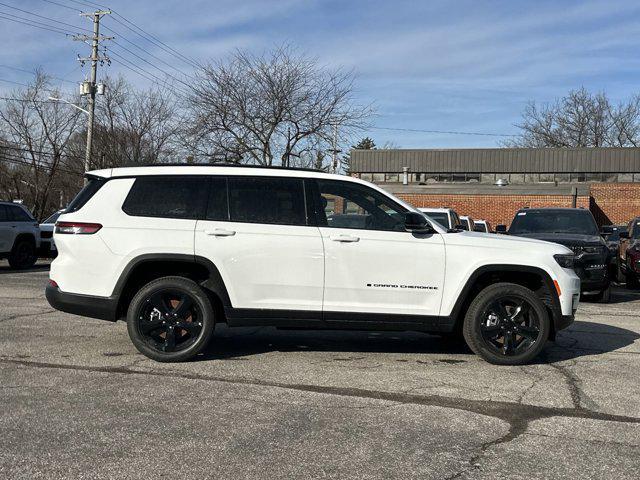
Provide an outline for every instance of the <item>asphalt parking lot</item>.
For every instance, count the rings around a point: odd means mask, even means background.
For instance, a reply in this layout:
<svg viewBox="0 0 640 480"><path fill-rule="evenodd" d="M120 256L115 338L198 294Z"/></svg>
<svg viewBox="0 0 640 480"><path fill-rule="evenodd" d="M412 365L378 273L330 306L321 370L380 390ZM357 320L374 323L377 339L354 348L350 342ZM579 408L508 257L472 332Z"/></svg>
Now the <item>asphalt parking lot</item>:
<svg viewBox="0 0 640 480"><path fill-rule="evenodd" d="M582 303L575 324L547 347L538 363L523 367L498 367L487 364L464 349L435 337L416 333L317 332L280 331L269 328L233 330L219 328L208 352L200 360L181 364L157 364L138 354L128 339L125 324L86 319L52 310L42 294L48 274L46 263L26 272L10 272L5 261L0 264L0 478L399 478L523 478L640 478L640 293L617 288L609 305Z"/></svg>

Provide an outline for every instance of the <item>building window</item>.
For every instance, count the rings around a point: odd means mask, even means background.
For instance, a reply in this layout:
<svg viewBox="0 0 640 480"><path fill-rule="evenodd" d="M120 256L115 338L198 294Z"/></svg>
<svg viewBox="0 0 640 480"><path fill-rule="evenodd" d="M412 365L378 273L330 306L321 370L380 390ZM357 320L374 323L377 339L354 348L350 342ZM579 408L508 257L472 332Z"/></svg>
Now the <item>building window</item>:
<svg viewBox="0 0 640 480"><path fill-rule="evenodd" d="M373 182L377 183L381 183L385 181L385 175L383 174L378 173L374 173L372 178Z"/></svg>
<svg viewBox="0 0 640 480"><path fill-rule="evenodd" d="M373 175L370 173L362 173L360 176L361 179L369 182L373 181Z"/></svg>
<svg viewBox="0 0 640 480"><path fill-rule="evenodd" d="M467 174L467 181L470 182L479 182L480 180L480 174L478 173L471 173Z"/></svg>
<svg viewBox="0 0 640 480"><path fill-rule="evenodd" d="M569 183L571 180L571 174L561 173L559 174L555 174L555 181L559 183Z"/></svg>
<svg viewBox="0 0 640 480"><path fill-rule="evenodd" d="M399 182L399 174L386 174L385 177L385 181L388 182Z"/></svg>
<svg viewBox="0 0 640 480"><path fill-rule="evenodd" d="M460 174L451 174L451 181L456 182L464 182L466 181L466 177L464 173Z"/></svg>
<svg viewBox="0 0 640 480"><path fill-rule="evenodd" d="M604 173L603 176L603 181L606 182L617 182L618 180L618 174L614 173Z"/></svg>
<svg viewBox="0 0 640 480"><path fill-rule="evenodd" d="M526 173L525 176L525 183L538 183L539 181L539 174L537 173Z"/></svg>
<svg viewBox="0 0 640 480"><path fill-rule="evenodd" d="M634 175L630 173L619 173L618 176L618 181L621 182L631 182L633 181L633 177Z"/></svg>
<svg viewBox="0 0 640 480"><path fill-rule="evenodd" d="M479 180L483 183L494 183L495 181L495 174L491 173L484 173L482 174L481 175L481 180Z"/></svg>
<svg viewBox="0 0 640 480"><path fill-rule="evenodd" d="M540 183L550 182L554 182L554 174L552 173L540 173L539 180Z"/></svg>
<svg viewBox="0 0 640 480"><path fill-rule="evenodd" d="M636 173L632 176L634 176L634 182L640 182L640 173Z"/></svg>
<svg viewBox="0 0 640 480"><path fill-rule="evenodd" d="M511 173L510 176L510 183L515 184L520 184L524 183L524 174L522 173Z"/></svg>
<svg viewBox="0 0 640 480"><path fill-rule="evenodd" d="M436 174L424 174L423 182L428 183L435 183L439 181L439 176Z"/></svg>

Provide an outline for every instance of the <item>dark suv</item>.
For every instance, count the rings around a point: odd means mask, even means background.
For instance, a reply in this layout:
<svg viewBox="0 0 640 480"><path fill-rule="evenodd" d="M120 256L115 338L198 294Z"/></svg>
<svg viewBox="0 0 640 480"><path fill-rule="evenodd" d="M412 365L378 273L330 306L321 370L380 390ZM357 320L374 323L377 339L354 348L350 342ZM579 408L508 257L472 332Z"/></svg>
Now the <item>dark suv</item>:
<svg viewBox="0 0 640 480"><path fill-rule="evenodd" d="M583 294L593 296L595 300L608 302L610 298L610 279L608 266L610 261L610 253L605 241L600 234L594 218L590 211L582 209L564 208L539 208L535 209L522 209L517 212L508 230L508 234L558 243L569 247L575 254L575 270L581 281L581 290Z"/></svg>
<svg viewBox="0 0 640 480"><path fill-rule="evenodd" d="M621 272L626 278L626 283L628 288L640 288L640 216L630 222L626 231L620 232L620 239L618 264Z"/></svg>

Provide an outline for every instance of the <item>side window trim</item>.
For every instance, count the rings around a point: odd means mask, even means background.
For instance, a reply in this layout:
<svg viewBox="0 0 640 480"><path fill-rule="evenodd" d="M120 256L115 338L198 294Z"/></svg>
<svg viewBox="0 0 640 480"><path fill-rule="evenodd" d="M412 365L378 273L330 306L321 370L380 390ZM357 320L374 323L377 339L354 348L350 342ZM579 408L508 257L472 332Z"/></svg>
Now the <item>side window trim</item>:
<svg viewBox="0 0 640 480"><path fill-rule="evenodd" d="M305 177L274 176L254 175L228 175L227 188L227 194L229 214L229 221L235 223L239 223L261 225L275 225L292 227L307 226L311 226L308 218L307 209L307 202L305 186ZM240 220L233 217L231 210L232 201L231 200L231 193L232 189L231 182L234 179L266 179L289 180L293 180L299 182L302 190L302 196L304 216L304 224L294 224L274 222L264 222Z"/></svg>
<svg viewBox="0 0 640 480"><path fill-rule="evenodd" d="M191 220L196 221L200 219L204 219L206 215L206 209L209 191L209 185L210 183L207 176L199 175L141 175L133 177L134 181L120 208L122 212L131 217L152 218L159 218L175 220ZM149 214L148 212L144 214L131 213L127 211L126 207L128 202L132 196L136 183L140 180L146 180L151 178L158 179L174 179L178 178L185 179L198 179L204 183L206 190L204 198L199 203L198 207L193 216L171 216L164 214Z"/></svg>
<svg viewBox="0 0 640 480"><path fill-rule="evenodd" d="M362 190L372 192L372 196L378 196L383 197L386 203L390 206L400 211L404 211L407 209L385 194L371 187L354 182L350 182L342 180L338 180L330 179L326 180L318 179L314 180L316 191L314 195L316 207L316 216L322 204L321 200L322 194L320 187L320 182L323 181L327 182L345 184L349 187L356 189L360 188ZM318 218L318 226L329 228L342 228L354 230L377 231L396 233L408 233L403 230L402 232L398 231L380 228L341 227L332 227L329 225L322 222Z"/></svg>
<svg viewBox="0 0 640 480"><path fill-rule="evenodd" d="M204 215L198 216L197 220L209 221L224 222L231 222L230 210L229 187L228 175L207 175L207 186L206 199L204 211ZM226 219L213 219L209 218L209 212L211 196L213 188L214 179L220 179L224 180L224 185L226 204Z"/></svg>

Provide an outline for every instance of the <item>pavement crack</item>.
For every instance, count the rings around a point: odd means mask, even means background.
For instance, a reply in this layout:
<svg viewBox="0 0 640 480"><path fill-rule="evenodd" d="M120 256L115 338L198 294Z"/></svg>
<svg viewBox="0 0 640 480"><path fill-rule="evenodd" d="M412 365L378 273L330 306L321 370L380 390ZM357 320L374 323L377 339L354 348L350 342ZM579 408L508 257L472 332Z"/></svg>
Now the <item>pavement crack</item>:
<svg viewBox="0 0 640 480"><path fill-rule="evenodd" d="M55 312L57 310L53 309L48 309L48 310L27 314L23 314L13 315L6 317L0 318L0 322L2 322L16 319L21 318L25 318L37 316Z"/></svg>

